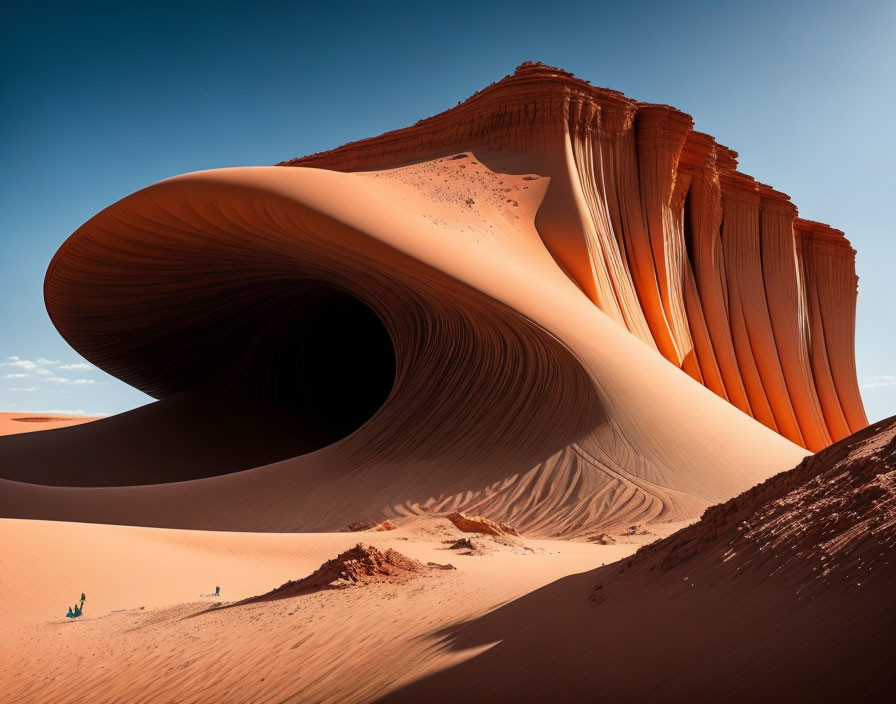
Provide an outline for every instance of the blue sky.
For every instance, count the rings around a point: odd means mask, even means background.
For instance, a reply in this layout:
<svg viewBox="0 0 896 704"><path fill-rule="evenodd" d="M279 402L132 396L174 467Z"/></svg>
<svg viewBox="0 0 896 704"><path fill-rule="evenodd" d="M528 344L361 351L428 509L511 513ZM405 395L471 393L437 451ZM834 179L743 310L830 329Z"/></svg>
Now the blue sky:
<svg viewBox="0 0 896 704"><path fill-rule="evenodd" d="M896 414L896 370L893 304L896 298L891 207L896 187L893 121L896 110L896 2L616 2L415 3L224 3L22 3L5 7L0 25L0 252L0 410L117 412L148 402L147 397L86 364L57 334L44 309L41 290L46 265L65 238L100 209L146 185L179 173L219 167L273 163L400 127L446 109L530 59L560 66L600 86L612 87L640 100L672 104L693 116L697 127L739 152L742 170L792 195L803 216L843 228L859 252L858 372L870 420Z"/></svg>

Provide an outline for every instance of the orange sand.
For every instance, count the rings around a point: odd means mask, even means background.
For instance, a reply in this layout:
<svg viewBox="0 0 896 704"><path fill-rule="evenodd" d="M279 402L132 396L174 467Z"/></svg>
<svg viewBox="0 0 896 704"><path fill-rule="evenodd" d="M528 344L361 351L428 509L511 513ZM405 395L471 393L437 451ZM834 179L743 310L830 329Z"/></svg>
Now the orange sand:
<svg viewBox="0 0 896 704"><path fill-rule="evenodd" d="M395 531L327 534L239 534L10 520L0 521L5 567L0 585L0 624L7 635L0 647L0 701L133 701L446 702L476 696L486 701L577 702L599 695L612 700L643 700L662 695L673 701L799 701L838 700L885 701L894 684L889 645L896 618L891 597L896 581L892 550L896 542L896 420L891 418L708 512L701 521L631 555L638 546L659 536L635 528L616 535L617 545L484 535L475 539L488 550L468 555L451 549L451 543L465 536L446 518L404 519ZM329 590L269 595L270 588L307 575L360 540L425 563L451 564L456 570L423 570ZM63 619L64 608L83 590L88 594L85 616L73 623ZM209 595L217 584L228 602L266 593L265 599L209 610L223 602Z"/></svg>
<svg viewBox="0 0 896 704"><path fill-rule="evenodd" d="M212 305L212 301L188 303L195 282L170 276L163 265L156 272L159 295L148 302L119 282L148 251L178 267L215 267L214 250L265 252L246 263L259 280L279 276L263 267L327 269L382 317L396 348L396 383L385 405L354 434L317 451L255 470L195 481L144 487L79 489L77 502L58 488L1 482L0 510L4 516L217 530L331 531L359 520L459 510L514 524L534 536L571 536L638 523L691 519L709 504L724 499L797 462L806 453L691 379L596 308L555 262L537 234L534 218L549 183L495 171L468 154L466 159L440 159L385 173L345 174L313 169L269 167L229 169L177 177L141 191L100 214L72 238L86 257L67 264L66 244L48 274L48 298L57 297L55 280L66 266L91 271L89 288L68 295L87 298L98 310L79 325L104 326L107 317L136 326L109 348L119 355L138 340L137 355L170 327L156 322L172 311L189 318L188 306ZM66 443L53 443L59 466L78 451L80 437L123 423L112 417L88 428L67 430ZM91 469L100 479L130 471L117 450L95 460ZM131 426L130 433L155 433L155 424L166 424L166 413L151 415L151 406L140 410L149 423ZM121 263L99 260L113 222ZM188 437L176 446L187 464L213 444L190 446ZM163 440L138 445L141 462L167 447ZM516 185L522 192L514 205L496 195ZM18 467L39 452L17 447ZM212 288L203 288L216 304L228 305ZM182 394L157 404L181 404ZM42 454L42 464L53 466L52 455ZM88 444L103 451L98 438Z"/></svg>
<svg viewBox="0 0 896 704"><path fill-rule="evenodd" d="M19 434L72 426L96 420L95 417L24 413L18 413L0 412L0 436Z"/></svg>
<svg viewBox="0 0 896 704"><path fill-rule="evenodd" d="M40 701L65 702L139 701L148 695L152 701L238 702L255 701L347 702L368 701L396 685L470 657L482 648L458 655L439 647L439 630L477 616L566 575L592 568L631 554L637 544L602 546L574 542L522 539L510 546L497 543L486 557L459 555L441 541L464 536L446 519L413 520L393 531L374 533L309 534L233 534L12 520L0 520L5 569L0 577L0 601L17 607L3 610L0 619L5 635L0 646L0 702ZM288 580L301 578L360 540L384 550L392 548L418 561L454 564L455 570L433 571L408 581L379 583L252 604L196 616L218 600L206 596L218 585L229 602L264 593ZM64 619L65 607L83 591L87 594L85 616L75 623Z"/></svg>

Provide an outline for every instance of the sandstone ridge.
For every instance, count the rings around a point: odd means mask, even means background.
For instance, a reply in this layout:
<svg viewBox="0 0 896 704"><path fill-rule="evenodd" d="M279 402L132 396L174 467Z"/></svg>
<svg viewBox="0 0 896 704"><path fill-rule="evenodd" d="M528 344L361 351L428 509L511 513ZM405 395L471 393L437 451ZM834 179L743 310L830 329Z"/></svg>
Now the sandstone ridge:
<svg viewBox="0 0 896 704"><path fill-rule="evenodd" d="M692 117L672 107L636 101L616 91L595 87L563 70L527 61L512 74L480 91L450 110L402 129L282 163L287 166L363 171L395 167L463 150L474 150L486 164L512 152L515 168L551 177L551 186L536 219L539 235L558 263L600 309L712 391L797 444L816 451L867 425L856 379L853 347L857 283L853 248L840 230L799 217L788 196L737 170L737 153L694 129Z"/></svg>

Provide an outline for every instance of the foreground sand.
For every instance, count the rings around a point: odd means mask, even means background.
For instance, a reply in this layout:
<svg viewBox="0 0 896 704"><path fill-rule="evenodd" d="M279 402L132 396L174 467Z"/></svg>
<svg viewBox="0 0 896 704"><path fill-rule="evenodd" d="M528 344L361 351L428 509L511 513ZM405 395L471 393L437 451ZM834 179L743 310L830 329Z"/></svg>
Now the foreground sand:
<svg viewBox="0 0 896 704"><path fill-rule="evenodd" d="M896 577L896 417L860 432L727 502L710 508L694 525L664 524L652 533L635 526L614 538L597 534L592 542L543 540L507 535L474 537L474 551L452 549L452 541L464 537L446 517L408 518L395 530L315 534L244 534L15 520L0 520L2 534L0 694L1 702L449 702L466 701L567 702L594 701L885 701L896 681L892 665ZM335 571L270 594L281 583L302 578L360 540L383 551L398 550L400 570L339 589L327 589ZM88 594L86 616L73 623L62 615L82 590ZM230 607L207 595L219 584ZM259 594L265 599L232 603Z"/></svg>
<svg viewBox="0 0 896 704"><path fill-rule="evenodd" d="M444 630L477 617L560 578L624 558L657 533L619 538L630 542L606 546L580 542L512 538L506 546L484 537L485 555L463 555L441 542L463 535L445 519L422 519L387 532L312 534L236 534L13 520L0 521L5 569L0 577L0 602L10 605L0 617L5 632L0 653L0 702L166 701L197 702L302 701L369 701L409 681L474 656L483 646L459 653L444 647ZM384 549L391 547L422 562L451 563L456 570L435 570L407 582L374 584L203 613L216 599L201 596L222 585L222 596L231 601L266 592L288 580L302 577L360 540ZM65 608L83 591L88 595L85 617L75 623L64 619ZM679 524L660 526L667 533Z"/></svg>

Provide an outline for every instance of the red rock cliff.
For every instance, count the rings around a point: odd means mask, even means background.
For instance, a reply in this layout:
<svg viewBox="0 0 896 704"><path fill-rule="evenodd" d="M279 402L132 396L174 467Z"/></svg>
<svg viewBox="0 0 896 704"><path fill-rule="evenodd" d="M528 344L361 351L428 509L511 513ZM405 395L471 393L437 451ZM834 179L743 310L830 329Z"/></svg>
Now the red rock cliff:
<svg viewBox="0 0 896 704"><path fill-rule="evenodd" d="M353 172L385 168L471 149L487 164L491 155L518 172L548 175L552 181L536 221L541 238L557 262L601 310L712 391L795 443L816 451L867 425L855 375L854 330L857 286L853 250L841 231L799 218L789 197L737 171L736 153L694 129L691 117L671 107L637 102L616 91L594 87L565 71L526 62L512 75L488 87L452 109L402 129L282 164Z"/></svg>

